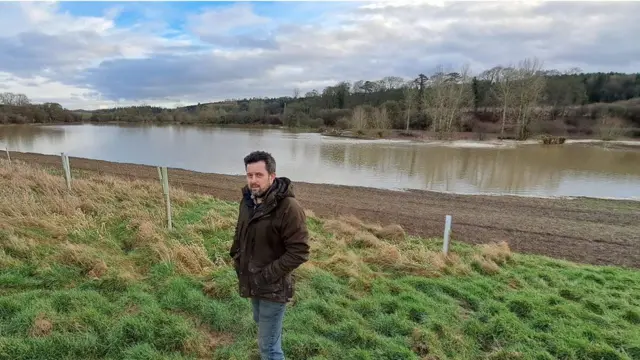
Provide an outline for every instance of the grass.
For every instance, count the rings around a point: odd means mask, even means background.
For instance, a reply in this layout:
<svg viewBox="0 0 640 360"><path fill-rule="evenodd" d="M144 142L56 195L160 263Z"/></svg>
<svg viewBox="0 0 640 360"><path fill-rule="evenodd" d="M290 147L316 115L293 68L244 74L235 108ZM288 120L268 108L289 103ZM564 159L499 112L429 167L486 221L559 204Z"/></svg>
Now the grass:
<svg viewBox="0 0 640 360"><path fill-rule="evenodd" d="M234 228L237 204L171 189L175 227L167 231L160 184L87 175L73 181L71 192L66 190L62 176L23 164L0 162L0 359L257 359L255 332L248 300L238 297L236 279L227 254ZM408 237L400 227L365 224L355 218L319 219L309 212L308 223L311 232L312 260L296 271L297 289L294 303L287 308L283 345L289 359L640 359L640 273L633 269L587 266L541 257L511 253L506 243L477 246L462 245L454 240L449 257L440 254L441 240Z"/></svg>

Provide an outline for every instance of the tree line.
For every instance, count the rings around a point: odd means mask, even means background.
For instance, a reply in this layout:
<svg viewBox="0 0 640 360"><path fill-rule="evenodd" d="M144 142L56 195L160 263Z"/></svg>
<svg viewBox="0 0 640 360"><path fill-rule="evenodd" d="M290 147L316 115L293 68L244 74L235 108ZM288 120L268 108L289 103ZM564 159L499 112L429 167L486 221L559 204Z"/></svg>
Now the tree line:
<svg viewBox="0 0 640 360"><path fill-rule="evenodd" d="M640 74L611 73L586 73L576 68L561 71L545 69L537 58L526 58L516 64L496 66L473 75L466 66L458 69L440 67L428 74L418 74L413 80L390 76L377 80L362 80L351 83L346 81L301 95L299 89L293 89L290 97L238 99L168 109L154 106L136 106L86 111L69 111L54 103L31 105L26 95L6 93L0 96L0 123L94 122L127 122L233 124L248 125L263 124L310 128L330 128L359 131L386 129L431 131L439 137L445 138L456 132L492 133L524 140L534 134L620 136L618 135L640 136Z"/></svg>
<svg viewBox="0 0 640 360"><path fill-rule="evenodd" d="M0 124L15 124L38 123L72 123L82 121L82 115L76 113L63 108L59 103L52 103L32 104L29 98L24 94L16 94L9 92L0 93Z"/></svg>

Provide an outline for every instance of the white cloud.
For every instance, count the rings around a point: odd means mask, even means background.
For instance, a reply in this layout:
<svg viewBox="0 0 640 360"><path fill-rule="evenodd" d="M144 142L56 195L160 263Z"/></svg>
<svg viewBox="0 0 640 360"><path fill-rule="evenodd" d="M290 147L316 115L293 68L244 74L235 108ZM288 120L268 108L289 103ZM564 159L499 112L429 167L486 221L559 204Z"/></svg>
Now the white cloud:
<svg viewBox="0 0 640 360"><path fill-rule="evenodd" d="M188 19L190 26L195 34L204 36L212 34L219 35L224 35L229 31L238 28L259 25L264 25L269 23L271 19L254 14L251 4L246 3L240 3L234 6L220 9L213 9L197 14L189 16Z"/></svg>
<svg viewBox="0 0 640 360"><path fill-rule="evenodd" d="M500 64L512 63L529 56L539 56L548 68L580 67L586 71L638 71L640 64L640 43L631 35L640 32L640 23L636 19L640 9L640 2L492 2L395 1L342 5L293 3L287 14L256 14L254 7L244 3L229 7L218 7L191 14L175 14L143 3L145 14L137 24L119 28L117 16L126 10L116 6L101 16L78 16L62 12L56 3L0 3L0 18L4 31L0 35L0 72L13 80L4 82L3 88L24 93L35 101L57 100L67 108L107 106L119 98L122 103L174 104L177 98L184 103L204 102L239 97L290 95L294 87L300 87L303 93L313 88L320 89L341 80L378 79L389 75L411 77L432 71L438 64L456 66L469 63L476 72ZM178 18L182 20L184 33L168 25ZM302 14L310 20L294 19Z"/></svg>

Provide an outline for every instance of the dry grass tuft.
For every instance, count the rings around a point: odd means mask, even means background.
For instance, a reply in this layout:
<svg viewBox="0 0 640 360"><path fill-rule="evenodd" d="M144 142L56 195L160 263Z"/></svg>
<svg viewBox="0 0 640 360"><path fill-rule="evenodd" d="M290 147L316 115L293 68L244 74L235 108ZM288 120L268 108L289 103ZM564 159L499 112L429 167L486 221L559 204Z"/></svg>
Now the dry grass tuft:
<svg viewBox="0 0 640 360"><path fill-rule="evenodd" d="M172 205L183 206L187 205L191 200L191 194L181 188L174 185L170 184L171 188L170 193L170 200Z"/></svg>
<svg viewBox="0 0 640 360"><path fill-rule="evenodd" d="M494 262L490 260L488 260L481 256L482 255L475 254L473 258L473 263L481 269L483 273L488 274L494 274L499 272L500 271L500 267Z"/></svg>
<svg viewBox="0 0 640 360"><path fill-rule="evenodd" d="M87 274L87 276L93 279L99 279L104 276L107 272L108 268L107 269L107 265L103 260L99 260Z"/></svg>
<svg viewBox="0 0 640 360"><path fill-rule="evenodd" d="M80 203L78 207L81 212L86 215L98 215L99 211L99 206L94 202L90 199L83 199L81 203Z"/></svg>
<svg viewBox="0 0 640 360"><path fill-rule="evenodd" d="M427 335L422 329L418 328L414 328L411 335L411 348L418 356L422 356L424 360L428 356L429 352L429 340Z"/></svg>
<svg viewBox="0 0 640 360"><path fill-rule="evenodd" d="M228 298L232 296L237 289L234 287L228 287L214 281L209 281L204 284L203 289L203 293L209 297L216 299L223 299Z"/></svg>
<svg viewBox="0 0 640 360"><path fill-rule="evenodd" d="M95 253L91 247L83 244L75 244L66 242L61 244L58 246L59 250L57 257L57 262L68 265L77 266L82 269L84 273L88 273L96 268L102 267L99 263L103 262Z"/></svg>
<svg viewBox="0 0 640 360"><path fill-rule="evenodd" d="M324 221L324 230L337 234L353 236L362 232L362 231L371 233L381 239L397 242L402 241L406 235L404 229L399 225L395 224L391 224L383 227L377 224L371 224L365 223L353 215L341 215L336 219L332 219Z"/></svg>
<svg viewBox="0 0 640 360"><path fill-rule="evenodd" d="M13 257L21 259L26 259L30 258L34 245L34 241L31 239L19 239L16 235L11 233L5 234L0 234L0 249L11 255Z"/></svg>
<svg viewBox="0 0 640 360"><path fill-rule="evenodd" d="M375 230L375 235L383 239L387 239L394 242L398 242L404 240L406 235L404 229L400 225L396 224L390 224L376 231Z"/></svg>
<svg viewBox="0 0 640 360"><path fill-rule="evenodd" d="M380 265L386 268L390 268L397 269L409 264L410 263L403 255L396 246L387 243L381 242L378 246L370 251L365 251L365 261L369 263L374 264Z"/></svg>
<svg viewBox="0 0 640 360"><path fill-rule="evenodd" d="M125 268L133 278L146 271L146 265L134 266L126 258L132 250L144 250L151 254L151 260L173 262L178 271L187 274L202 274L211 269L212 264L203 245L185 245L171 242L164 226L164 202L160 183L140 181L127 181L108 176L94 175L73 179L71 192L67 190L63 178L48 173L38 166L16 162L10 164L6 161L0 169L0 208L8 220L1 225L7 229L0 239L1 263L7 265L32 254L37 242L49 242L58 249L50 258L40 259L42 263L58 262L78 267L90 278L99 278L105 275L110 267ZM127 228L132 234L120 239L122 251L113 255L113 242L108 235L107 225L122 222L127 222ZM210 211L199 226L220 229L227 229L235 224L232 218L220 215L217 211ZM69 235L84 236L86 230L98 236L90 246L68 242ZM173 205L191 202L191 196L183 190L171 188L171 196ZM39 237L31 238L34 233ZM28 229L37 229L35 233Z"/></svg>
<svg viewBox="0 0 640 360"><path fill-rule="evenodd" d="M63 220L56 216L52 216L50 217L43 217L39 218L33 217L27 217L14 219L14 227L18 230L28 228L35 228L40 230L48 235L47 237L53 240L63 240L72 228L81 228L88 225L88 220L81 216L76 217L77 222L73 224L63 225Z"/></svg>
<svg viewBox="0 0 640 360"><path fill-rule="evenodd" d="M328 239L318 239L319 244L312 249L314 257L326 257L330 260L320 262L325 266L329 266L333 271L353 277L357 277L356 269L365 271L369 274L375 274L374 268L390 271L397 271L422 276L436 277L445 274L466 275L472 272L472 264L478 261L471 255L466 255L462 258L458 253L450 252L446 256L439 251L430 251L423 240L408 238L404 230L400 225L393 224L382 227L375 224L367 224L352 216L342 216L337 219L333 219L322 221L324 230L334 235ZM494 259L500 265L510 258L511 254L506 243L477 248L482 253L481 258L486 258L493 263ZM341 268L351 263L352 268L348 269ZM484 264L483 268L489 268L491 264Z"/></svg>
<svg viewBox="0 0 640 360"><path fill-rule="evenodd" d="M212 270L213 264L209 258L203 245L199 244L168 244L164 242L151 243L146 245L152 252L154 256L154 262L165 262L174 264L178 272L187 275L202 275Z"/></svg>
<svg viewBox="0 0 640 360"><path fill-rule="evenodd" d="M160 236L156 230L155 226L149 221L145 220L140 222L138 226L137 233L139 239L146 243L151 242L155 242L159 240Z"/></svg>
<svg viewBox="0 0 640 360"><path fill-rule="evenodd" d="M378 232L382 230L382 226L378 224L374 224L366 223L353 215L340 215L337 220L346 223L357 229L368 231L377 235Z"/></svg>
<svg viewBox="0 0 640 360"><path fill-rule="evenodd" d="M327 260L323 262L323 268L339 276L357 279L367 277L372 274L372 272L363 261L363 259L352 251L347 251L343 253L336 253Z"/></svg>
<svg viewBox="0 0 640 360"><path fill-rule="evenodd" d="M10 268L19 266L21 263L21 261L15 258L8 254L2 249L0 249L0 269L8 269Z"/></svg>
<svg viewBox="0 0 640 360"><path fill-rule="evenodd" d="M231 344L235 340L231 334L214 331L208 326L193 318L192 319L198 332L198 335L187 340L184 344L184 349L187 353L194 354L199 359L209 359L217 347Z"/></svg>
<svg viewBox="0 0 640 360"><path fill-rule="evenodd" d="M430 265L433 269L440 272L444 271L448 266L447 257L441 252L426 251L421 255L425 257L426 263Z"/></svg>
<svg viewBox="0 0 640 360"><path fill-rule="evenodd" d="M403 271L423 275L430 272L431 268L426 260L431 257L423 247L417 252L405 251L404 246L400 239L404 239L404 231L400 226L394 225L383 227L373 224L366 224L354 216L341 216L337 219L331 219L323 222L324 230L335 235L329 240L321 240L322 245L318 247L318 252L325 255L330 259L322 263L327 267L342 275L358 278L358 271L364 271L369 275L374 273L368 265L372 265L385 269ZM385 241L390 239L393 243Z"/></svg>
<svg viewBox="0 0 640 360"><path fill-rule="evenodd" d="M221 230L225 230L234 229L236 224L234 217L229 216L225 216L220 213L219 209L213 209L208 212L198 223L191 224L188 226L188 230L194 232L201 232L199 233Z"/></svg>
<svg viewBox="0 0 640 360"><path fill-rule="evenodd" d="M206 253L206 249L201 245L185 245L181 244L173 247L172 252L173 257L172 259L175 263L179 271L185 274L200 275L211 270L213 264Z"/></svg>
<svg viewBox="0 0 640 360"><path fill-rule="evenodd" d="M504 264L511 259L512 255L509 245L506 241L504 241L497 243L483 244L479 246L481 250L481 254L485 259L490 260L499 265Z"/></svg>
<svg viewBox="0 0 640 360"><path fill-rule="evenodd" d="M149 247L154 255L154 262L172 262L173 256L172 249L163 242L158 242Z"/></svg>
<svg viewBox="0 0 640 360"><path fill-rule="evenodd" d="M135 241L132 241L131 248L137 248L145 246L151 246L163 241L163 237L158 231L158 227L148 220L140 219L134 219L129 225L129 229L134 229L136 233L136 237Z"/></svg>
<svg viewBox="0 0 640 360"><path fill-rule="evenodd" d="M358 248L376 248L381 247L383 243L375 236L369 232L361 231L357 233L352 237L348 238L346 241L348 245Z"/></svg>
<svg viewBox="0 0 640 360"><path fill-rule="evenodd" d="M353 215L339 215L338 220L348 224L356 228L361 228L365 225L364 224L360 219Z"/></svg>
<svg viewBox="0 0 640 360"><path fill-rule="evenodd" d="M308 218L312 218L311 217L315 218L316 216L314 212L312 210L308 209L304 209L305 216Z"/></svg>
<svg viewBox="0 0 640 360"><path fill-rule="evenodd" d="M48 320L44 314L38 314L33 323L30 329L29 334L34 337L38 337L47 336L52 332L53 326L50 320Z"/></svg>
<svg viewBox="0 0 640 360"><path fill-rule="evenodd" d="M103 260L99 260L94 266L87 274L87 276L93 279L98 279L105 275L108 269L107 265L106 264Z"/></svg>
<svg viewBox="0 0 640 360"><path fill-rule="evenodd" d="M326 231L333 233L337 235L345 235L352 236L358 233L357 228L350 224L346 222L339 220L335 220L331 219L324 222L323 227Z"/></svg>
<svg viewBox="0 0 640 360"><path fill-rule="evenodd" d="M458 254L453 252L449 252L446 256L441 253L437 254L444 258L446 266L443 272L450 274L459 275L466 275L471 274L472 270L468 260L463 260Z"/></svg>

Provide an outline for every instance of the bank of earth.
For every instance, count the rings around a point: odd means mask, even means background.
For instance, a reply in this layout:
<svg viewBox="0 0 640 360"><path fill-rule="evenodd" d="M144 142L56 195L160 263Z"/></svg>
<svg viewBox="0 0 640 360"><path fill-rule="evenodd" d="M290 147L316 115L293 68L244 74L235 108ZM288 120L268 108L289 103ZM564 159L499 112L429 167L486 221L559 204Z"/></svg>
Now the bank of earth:
<svg viewBox="0 0 640 360"><path fill-rule="evenodd" d="M613 265L640 268L640 202L629 200L604 200L587 198L569 199L552 199L510 196L477 196L448 194L424 191L395 191L347 186L302 183L296 182L295 187L298 198L304 207L323 217L332 217L340 215L353 215L365 221L383 224L400 224L409 234L427 237L442 237L445 215L449 214L453 216L452 236L454 241L476 244L506 240L514 251L597 265ZM238 201L245 179L241 176L234 176L196 172L180 169L169 169L169 181L172 187L177 187L193 192L212 195L225 201ZM158 181L157 168L152 166L109 162L71 157L70 164L74 172L107 174L130 180L140 179ZM12 152L12 158L34 164L42 165L62 174L60 156ZM1 157L7 156L0 152Z"/></svg>
<svg viewBox="0 0 640 360"><path fill-rule="evenodd" d="M237 280L228 256L239 203L174 188L171 192L174 229L167 230L160 181L130 180L89 171L75 173L72 188L69 192L59 171L53 167L0 159L0 359L258 359L250 302L237 296ZM294 302L288 306L283 344L289 360L367 359L398 360L491 359L640 359L640 272L636 269L582 265L540 256L513 253L506 242L472 246L455 241L448 256L441 255L442 239L409 236L398 225L383 226L348 216L330 220L308 211L312 259L295 272L297 290Z"/></svg>

